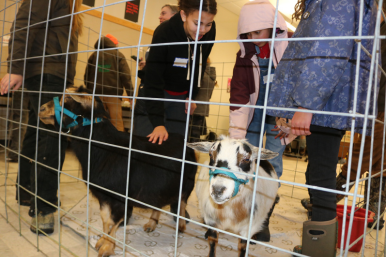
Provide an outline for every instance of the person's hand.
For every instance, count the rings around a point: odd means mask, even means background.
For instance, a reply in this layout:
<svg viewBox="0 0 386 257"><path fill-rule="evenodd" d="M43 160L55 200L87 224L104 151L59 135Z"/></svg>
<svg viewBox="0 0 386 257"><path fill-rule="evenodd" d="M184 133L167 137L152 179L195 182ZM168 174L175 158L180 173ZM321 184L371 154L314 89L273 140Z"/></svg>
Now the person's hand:
<svg viewBox="0 0 386 257"><path fill-rule="evenodd" d="M0 83L0 91L1 95L7 94L9 90L16 90L20 88L22 84L23 78L23 76L18 74L11 74L7 73L2 79Z"/></svg>
<svg viewBox="0 0 386 257"><path fill-rule="evenodd" d="M191 103L190 111L190 115L191 115L195 112L194 111L197 107L198 106L194 103ZM190 103L186 102L185 103L185 112L187 115L188 108L188 104ZM186 100L189 100L189 98L186 98Z"/></svg>
<svg viewBox="0 0 386 257"><path fill-rule="evenodd" d="M310 130L310 126L313 115L312 113L299 112L295 112L295 113L292 119L292 132L293 134L298 136L305 135L309 135L311 134ZM306 108L298 107L298 109L304 109Z"/></svg>
<svg viewBox="0 0 386 257"><path fill-rule="evenodd" d="M284 138L284 137L288 137L289 135L280 129L279 127L275 126L275 128L270 131L274 131L279 133L275 136L275 139L280 138L280 140Z"/></svg>
<svg viewBox="0 0 386 257"><path fill-rule="evenodd" d="M147 61L143 60L142 56L139 60L139 61L138 65L140 70L141 70L145 67L146 63L146 62Z"/></svg>
<svg viewBox="0 0 386 257"><path fill-rule="evenodd" d="M159 141L158 144L161 145L164 140L165 142L168 138L168 133L165 127L166 126L159 126L155 127L152 133L147 136L148 138L149 136L149 142L155 143L158 141Z"/></svg>

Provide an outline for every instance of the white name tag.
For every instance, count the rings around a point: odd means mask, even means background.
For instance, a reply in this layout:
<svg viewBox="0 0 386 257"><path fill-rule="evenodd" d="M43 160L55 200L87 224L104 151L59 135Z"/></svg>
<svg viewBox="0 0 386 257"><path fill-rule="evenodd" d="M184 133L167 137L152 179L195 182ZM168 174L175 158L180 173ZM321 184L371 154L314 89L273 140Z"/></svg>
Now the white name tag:
<svg viewBox="0 0 386 257"><path fill-rule="evenodd" d="M266 84L268 79L268 75L267 75L263 77L264 84ZM274 78L275 74L271 74L270 79L270 83L272 83Z"/></svg>
<svg viewBox="0 0 386 257"><path fill-rule="evenodd" d="M178 67L187 68L188 59L186 58L180 58L176 57L173 65L174 67Z"/></svg>

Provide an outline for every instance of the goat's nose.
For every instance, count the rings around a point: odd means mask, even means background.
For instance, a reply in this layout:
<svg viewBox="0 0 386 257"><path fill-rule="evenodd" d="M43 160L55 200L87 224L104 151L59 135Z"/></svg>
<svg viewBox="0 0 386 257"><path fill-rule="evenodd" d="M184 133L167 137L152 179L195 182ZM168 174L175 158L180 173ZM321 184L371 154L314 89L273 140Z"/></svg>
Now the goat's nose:
<svg viewBox="0 0 386 257"><path fill-rule="evenodd" d="M225 192L226 187L224 186L213 186L213 191L215 195L219 195L223 194L224 190Z"/></svg>

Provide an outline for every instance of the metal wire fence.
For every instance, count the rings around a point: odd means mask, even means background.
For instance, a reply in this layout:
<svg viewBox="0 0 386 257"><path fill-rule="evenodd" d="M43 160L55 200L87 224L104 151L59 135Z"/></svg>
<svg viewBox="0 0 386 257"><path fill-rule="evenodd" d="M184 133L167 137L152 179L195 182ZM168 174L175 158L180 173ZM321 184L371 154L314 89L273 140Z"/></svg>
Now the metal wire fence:
<svg viewBox="0 0 386 257"><path fill-rule="evenodd" d="M25 109L25 106L16 107L10 105L11 101L9 93L7 96L7 104L3 108L5 115L0 116L0 124L1 122L0 132L4 139L1 144L2 149L5 149L1 159L4 164L2 169L0 169L0 173L2 181L2 194L0 198L4 206L2 210L1 214L6 220L10 220L10 212L18 217L18 222L14 229L22 234L22 226L23 222L28 222L23 213L23 208L18 205L16 209L14 204L9 203L15 201L8 195L10 191L10 187L16 185L18 195L22 189L33 195L38 199L54 207L58 210L57 224L56 228L59 234L61 233L61 217L66 216L83 224L85 231L85 250L84 255L80 255L72 250L71 247L64 243L65 239L60 236L58 238L48 237L57 243L59 256L64 255L68 253L74 256L93 256L95 252L90 252L88 245L91 236L89 233L90 229L104 235L122 246L122 252L131 252L143 256L152 256L149 253L139 250L135 247L127 243L127 233L124 233L121 241L104 233L102 229L93 225L90 221L90 212L89 208L91 204L90 187L98 188L103 191L123 198L127 207L128 201L137 202L137 200L128 196L130 188L126 188L126 195L104 188L89 181L91 171L89 164L87 167L86 177L81 177L80 166L73 166L69 169L61 168L61 148L62 140L85 140L88 144L88 152L92 152L92 144L97 143L101 145L114 147L122 149L128 150L127 178L126 184L129 184L130 174L130 165L132 153L139 153L151 156L171 159L170 157L133 149L131 145L133 133L130 133L130 143L126 146L117 146L93 139L92 132L87 139L62 132L62 124L59 124L59 131L48 130L39 126L40 122L38 119L36 127L22 122L22 117L18 120L13 120L10 117L11 109ZM0 15L2 23L2 31L1 36L2 40L9 36L14 37L15 33L22 31L26 31L27 37L25 44L27 49L29 32L37 26L43 26L48 27L51 22L54 22L62 18L70 17L71 23L76 15L87 15L87 13L95 10L100 11L100 18L96 20L100 24L94 23L95 27L84 27L84 35L79 41L79 50L74 52L70 52L71 38L69 37L64 50L62 53L46 55L45 50L41 56L29 57L26 50L24 57L20 59L13 59L12 54L7 59L8 51L12 53L13 44L7 46L3 43L0 48L1 64L0 74L5 75L8 66L12 67L11 63L23 61L24 63L23 77L26 77L28 70L26 70L27 61L33 61L37 59L42 59L41 75L44 73L44 63L46 59L56 57L65 59L66 67L64 74L68 73L67 68L70 61L71 55L78 55L77 68L77 72L84 70L90 55L95 52L97 63L100 56L100 54L107 50L101 48L98 42L96 49L93 46L94 42L104 34L104 20L105 10L116 5L125 3L127 1L117 1L113 3L108 3L104 0L103 5L86 9L76 12L72 10L71 14L66 15L54 18L50 18L49 12L44 21L38 22L30 26L31 13L29 13L28 20L28 25L17 30L11 30L11 32L7 32L11 27L16 17L18 8L24 1L17 1L5 0L4 5L0 7ZM344 202L342 240L338 243L342 250L345 245L345 250L349 248L350 237L353 233L353 229L354 215L348 216L346 215L348 211L354 213L356 204L363 200L367 203L370 201L371 179L380 174L380 188L382 188L384 167L383 168L384 145L382 151L382 166L381 170L373 171L372 168L371 158L370 157L369 176L360 179L360 172L357 172L355 182L347 182L345 186L345 191L342 191L307 185L298 177L303 175L305 171L305 164L302 159L295 158L295 161L288 159L285 160L284 165L291 163L292 164L284 167L284 174L292 174L279 179L271 179L257 175L246 175L250 178L254 177L254 192L256 189L258 180L268 180L280 182L283 188L290 190L283 190L283 195L290 197L292 199L301 199L308 189L314 189L332 193L345 194ZM186 100L167 100L171 102L183 102L188 103L187 112L190 113L191 103L206 105L210 106L210 113L207 119L207 127L209 131L217 132L215 134L227 134L228 128L229 106L241 107L258 108L263 109L263 117L265 117L266 111L278 109L288 111L294 111L290 108L280 108L267 106L267 101L270 85L271 67L269 67L268 73L266 95L264 106L229 104L228 78L232 77L232 68L234 63L230 62L216 62L216 60L212 60L212 66L216 68L218 88L214 88L213 95L210 101L195 101L190 98ZM361 0L360 9L361 18L359 22L359 29L358 36L321 37L313 38L315 37L277 39L274 35L269 40L271 43L271 52L273 52L274 43L278 41L291 41L338 40L345 40L350 39L355 40L357 46L359 50L356 61L356 67L355 96L357 95L359 75L360 58L362 51L371 56L371 66L366 105L366 110L369 110L370 98L376 99L376 95L370 95L371 89L376 84L377 76L377 70L381 69L381 65L377 57L380 55L380 46L379 42L384 40L386 37L380 35L380 19L383 14L379 7L377 14L377 23L374 35L368 36L362 36L362 21L363 17L364 0ZM190 44L193 48L193 57L199 50L198 41L184 42L177 42L161 44L151 44L147 41L143 39L144 32L144 25L148 8L152 8L148 4L148 0L144 0L144 4L141 25L138 34L134 37L137 42L136 44L119 41L119 46L111 49L123 52L130 67L134 88L134 92L128 96L116 95L109 95L107 97L129 99L133 101L131 110L130 119L131 124L126 127L129 131L134 127L135 105L137 100L164 101L164 99L138 96L138 92L140 84L137 74L140 69L138 63L126 57L133 55L141 57L145 57L145 53L144 49L148 47L158 47L168 45L173 45ZM18 126L20 132L22 127L36 130L36 140L38 143L40 133L47 132L54 134L63 135L66 137L59 137L58 166L54 167L49 166L38 160L37 153L33 159L25 155L21 154L22 142L22 135L19 131L19 144L16 150L9 148L8 128L11 123ZM19 154L18 164L20 164L20 159L25 158L34 164L35 177L37 177L36 171L39 165L59 174L58 178L56 182L58 185L58 200L56 205L55 205L37 195L39 188L35 187L35 191L25 187L20 184L20 177L17 177L17 168L8 163L7 156L10 151ZM86 219L82 220L71 212L67 206L61 205L62 196L68 192L62 192L63 181L67 179L71 182L83 182L86 186L85 190L86 196ZM341 113L310 110L296 110L300 112L337 116L348 117L352 118L352 123L350 135L345 141L348 146L347 155L342 155L342 160L347 157L348 165L348 172L347 176L350 178L352 153L355 137L354 138L355 131L354 130L357 118L364 118L364 134L368 123L372 123L373 129L376 122L383 124L385 123L377 119L377 114L367 112L363 113L357 113L356 108L356 99L354 98L354 106L352 112L348 113ZM248 237L243 237L239 235L203 224L203 222L192 218L188 219L179 215L148 204L144 202L139 202L144 206L161 212L165 214L177 217L175 228L178 228L179 222L179 218L189 220L191 225L196 225L205 228L210 228L235 238L243 239L247 241L247 246L246 255L248 255L251 248L250 243L255 243L259 245L279 252L285 254L294 254L288 249L281 248L270 243L263 243L251 239L251 229L248 233ZM365 247L366 238L372 229L376 230L374 256L381 254L386 255L384 248L385 242L381 242L380 238L385 237L382 233L378 226L379 222L374 224L371 230L366 231L367 225L367 211L366 213L364 228L365 233L357 240L363 239L363 243L361 256L365 256ZM175 229L174 236L173 250L170 252L171 256L177 256L182 253L183 254L194 256L194 253L186 253L179 249L180 237L178 230L179 229ZM40 90L31 90L25 87L24 80L21 89L22 97L26 94L38 94L40 99L42 93L55 95L58 93L53 91L43 90L42 82L40 82ZM199 42L201 44L224 44L228 45L239 42L241 40L216 40L212 41L205 41ZM184 147L182 158L174 160L183 164L188 163L196 165L199 167L214 168L203 163L193 163L185 160L186 151ZM92 93L92 98L107 96L104 94L96 94L97 74L96 72L94 79L86 78L94 83L94 89ZM360 171L364 150L366 137L362 137L358 168ZM374 41L373 49L364 49L361 42L366 39ZM192 94L196 60L194 57L193 61L190 90L189 94ZM378 210L377 217L383 217L384 211L380 208L382 199L382 189L379 194ZM74 85L77 86L83 84L84 80L82 75L77 74L74 80ZM189 126L186 126L185 135L185 145L190 138ZM180 203L183 185L182 177L179 188L179 195L178 208L180 207ZM63 86L62 96L65 97L69 95L74 96L81 94L66 92ZM346 219L348 219L348 234L346 242L344 239ZM37 249L41 250L40 240L37 235L35 240ZM267 41L267 39L258 40L254 39L248 40L247 38L244 42L258 42ZM47 39L47 29L44 36L44 44L43 49L46 49ZM350 252L341 250L339 254L341 256L348 256ZM124 223L128 222L127 208L125 208ZM374 144L374 129L371 133L371 146ZM277 23L278 8L276 10L274 26L275 28ZM259 147L262 148L263 144L263 134L261 134ZM354 184L354 191L350 192L348 188L350 184ZM186 123L189 124L191 118L188 114L186 117ZM88 164L93 161L90 154L88 157ZM50 0L48 5L52 6L56 1ZM363 190L367 190L367 199L363 199L365 194ZM182 165L181 175L184 176L184 165ZM27 240L32 241L31 237L23 235ZM365 181L368 181L368 188L364 187ZM368 211L369 206L365 203L364 208ZM280 7L280 1L278 0L275 5ZM94 110L94 101L92 101L91 109ZM251 214L250 223L251 228L253 219ZM198 23L197 36L199 32L200 23ZM95 125L91 122L91 132ZM379 0L379 6L382 6L383 1ZM35 152L39 151L37 142ZM382 137L383 143L385 140L385 133ZM63 119L63 104L62 109L61 119ZM92 111L91 120L95 119ZM65 76L63 85L67 84ZM116 85L107 85L111 87L116 88ZM32 5L33 1L25 1ZM253 195L253 203L257 195ZM9 68L9 73L12 73L12 68ZM236 174L242 174L236 171L232 171ZM257 161L260 164L260 155ZM348 207L351 202L351 211ZM200 11L198 21L202 14ZM32 204L37 205L37 200ZM272 62L272 54L269 61ZM378 250L378 248L383 248L383 250ZM263 127L265 118L263 118ZM253 208L250 213L253 214ZM297 256L303 256L298 253ZM23 111L21 115L25 115ZM341 168L337 167L338 171ZM123 34L125 32L121 29ZM70 29L70 35L72 26Z"/></svg>

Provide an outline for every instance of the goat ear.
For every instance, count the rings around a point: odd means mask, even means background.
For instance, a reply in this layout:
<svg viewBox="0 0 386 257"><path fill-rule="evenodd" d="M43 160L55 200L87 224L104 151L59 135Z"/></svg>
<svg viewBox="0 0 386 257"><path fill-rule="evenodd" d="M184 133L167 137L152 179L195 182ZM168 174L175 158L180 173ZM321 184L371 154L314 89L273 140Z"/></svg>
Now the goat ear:
<svg viewBox="0 0 386 257"><path fill-rule="evenodd" d="M91 109L92 101L92 96L84 94L80 95L72 95L71 93L70 97L75 101L79 103L83 106L86 107L90 107ZM97 101L94 100L94 107L98 106L97 105Z"/></svg>
<svg viewBox="0 0 386 257"><path fill-rule="evenodd" d="M274 152L264 148L262 148L261 151L261 160L268 160L273 158L279 155L279 153ZM252 152L252 159L257 159L258 157L259 148L257 147L253 147Z"/></svg>
<svg viewBox="0 0 386 257"><path fill-rule="evenodd" d="M204 153L208 153L211 148L213 144L213 142L197 142L195 143L187 143L187 146L193 149Z"/></svg>

